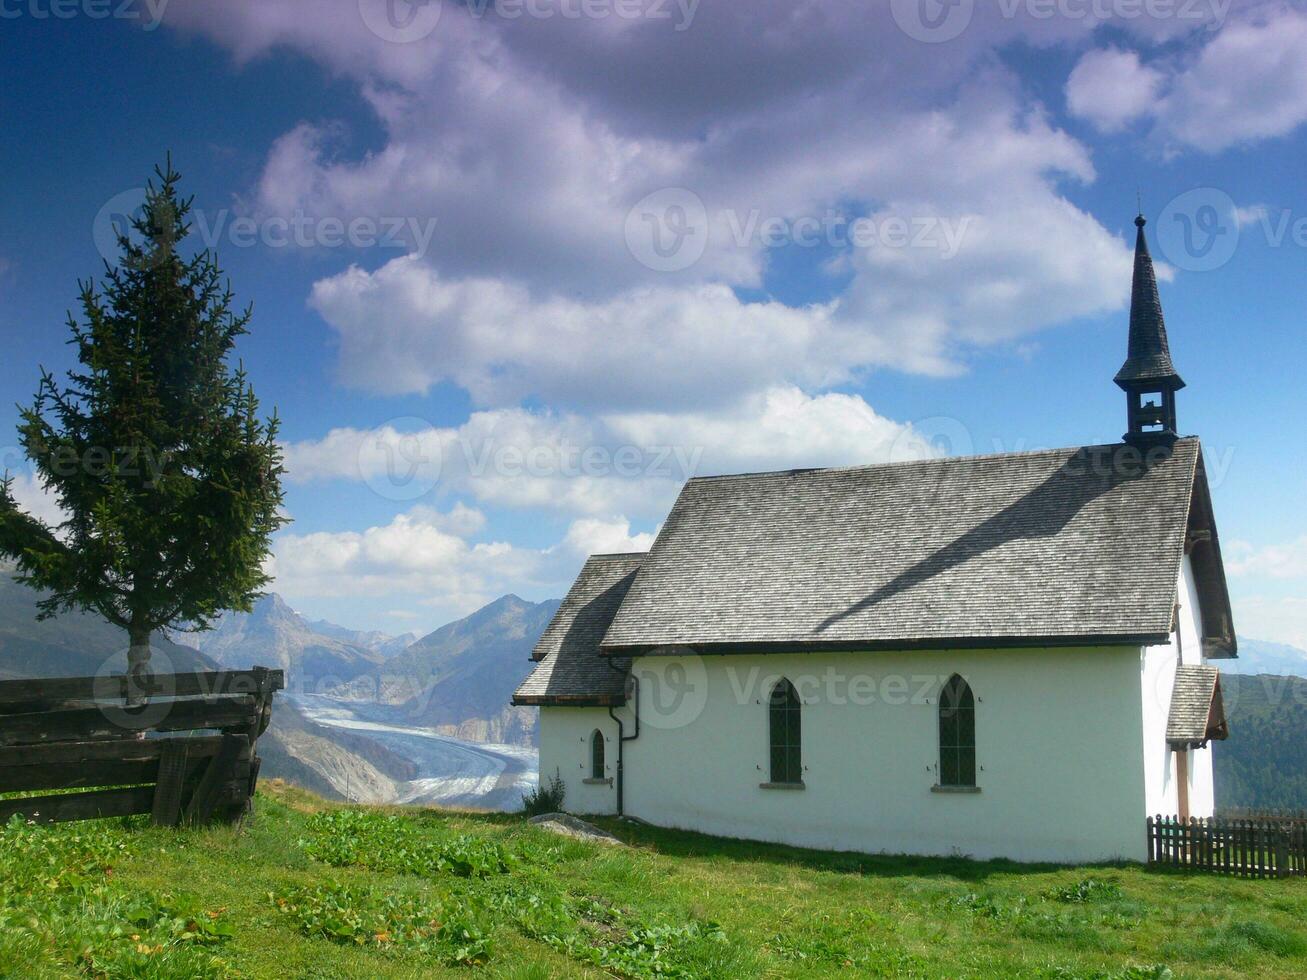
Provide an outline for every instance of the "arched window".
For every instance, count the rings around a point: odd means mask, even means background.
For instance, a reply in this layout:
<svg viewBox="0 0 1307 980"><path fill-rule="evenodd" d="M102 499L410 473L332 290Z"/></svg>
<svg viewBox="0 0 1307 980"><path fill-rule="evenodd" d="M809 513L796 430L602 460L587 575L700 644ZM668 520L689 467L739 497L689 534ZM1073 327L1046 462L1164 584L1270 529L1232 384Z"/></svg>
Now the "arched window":
<svg viewBox="0 0 1307 980"><path fill-rule="evenodd" d="M595 779L605 779L605 751L604 738L601 732L596 729L593 733L591 739L591 776Z"/></svg>
<svg viewBox="0 0 1307 980"><path fill-rule="evenodd" d="M769 703L770 757L770 782L780 784L796 784L802 782L801 747L801 704L794 686L786 679L781 679L772 690Z"/></svg>
<svg viewBox="0 0 1307 980"><path fill-rule="evenodd" d="M976 783L975 741L975 709L972 691L964 679L956 674L950 678L941 691L939 706L939 782L941 786L974 787Z"/></svg>

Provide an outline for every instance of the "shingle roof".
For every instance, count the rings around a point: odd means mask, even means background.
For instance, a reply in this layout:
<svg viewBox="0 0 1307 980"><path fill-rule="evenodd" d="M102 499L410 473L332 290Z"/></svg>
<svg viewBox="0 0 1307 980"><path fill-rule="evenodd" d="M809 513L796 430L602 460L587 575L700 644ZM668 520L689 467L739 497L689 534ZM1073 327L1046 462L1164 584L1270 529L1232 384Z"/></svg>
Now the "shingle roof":
<svg viewBox="0 0 1307 980"><path fill-rule="evenodd" d="M782 648L862 649L894 646L1040 644L1087 642L1164 642L1168 636L1195 480L1203 480L1197 439L1180 439L1165 458L1147 463L1139 450L1125 444L851 468L795 471L693 479L686 484L602 642L606 653L633 653L664 645L686 645L719 651ZM1211 587L1225 595L1223 580Z"/></svg>
<svg viewBox="0 0 1307 980"><path fill-rule="evenodd" d="M1166 379L1174 379L1176 388L1185 386L1173 366L1154 268L1144 230L1145 220L1141 216L1135 220L1138 229L1134 265L1129 328L1128 357L1114 379L1117 383Z"/></svg>
<svg viewBox="0 0 1307 980"><path fill-rule="evenodd" d="M1177 669L1173 689L1166 735L1167 741L1173 744L1198 745L1213 739L1224 739L1228 734L1219 685L1219 672L1217 668L1204 665L1179 665Z"/></svg>
<svg viewBox="0 0 1307 980"><path fill-rule="evenodd" d="M626 663L599 656L599 645L645 556L640 553L590 557L534 649L532 659L539 663L514 694L513 703L518 705L583 703L624 704L624 678L613 667L625 668Z"/></svg>

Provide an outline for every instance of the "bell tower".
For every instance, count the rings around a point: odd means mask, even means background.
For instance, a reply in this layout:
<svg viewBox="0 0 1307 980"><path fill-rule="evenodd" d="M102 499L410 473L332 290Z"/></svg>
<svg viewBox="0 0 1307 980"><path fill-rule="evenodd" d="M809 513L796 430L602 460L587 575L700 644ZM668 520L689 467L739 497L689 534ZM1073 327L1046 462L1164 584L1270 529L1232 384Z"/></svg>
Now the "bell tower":
<svg viewBox="0 0 1307 980"><path fill-rule="evenodd" d="M1141 213L1135 220L1137 231L1133 276L1127 359L1115 377L1115 383L1126 392L1128 429L1124 436L1125 441L1134 444L1169 443L1177 437L1175 393L1186 385L1173 367L1154 269L1144 230L1146 220Z"/></svg>

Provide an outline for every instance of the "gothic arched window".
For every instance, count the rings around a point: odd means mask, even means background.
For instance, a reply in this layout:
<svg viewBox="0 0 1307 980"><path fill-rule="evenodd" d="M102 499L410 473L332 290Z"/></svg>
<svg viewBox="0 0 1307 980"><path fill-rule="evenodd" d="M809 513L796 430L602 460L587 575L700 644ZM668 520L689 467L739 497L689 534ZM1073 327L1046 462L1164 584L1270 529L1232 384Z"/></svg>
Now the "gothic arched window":
<svg viewBox="0 0 1307 980"><path fill-rule="evenodd" d="M596 729L591 736L591 777L595 779L605 779L605 751L604 738L601 732Z"/></svg>
<svg viewBox="0 0 1307 980"><path fill-rule="evenodd" d="M972 787L976 785L975 734L975 706L973 694L967 682L955 673L942 688L939 704L939 784L943 786Z"/></svg>
<svg viewBox="0 0 1307 980"><path fill-rule="evenodd" d="M801 703L794 687L787 679L780 679L772 690L769 702L770 760L770 782L780 784L796 784L802 782L801 747Z"/></svg>

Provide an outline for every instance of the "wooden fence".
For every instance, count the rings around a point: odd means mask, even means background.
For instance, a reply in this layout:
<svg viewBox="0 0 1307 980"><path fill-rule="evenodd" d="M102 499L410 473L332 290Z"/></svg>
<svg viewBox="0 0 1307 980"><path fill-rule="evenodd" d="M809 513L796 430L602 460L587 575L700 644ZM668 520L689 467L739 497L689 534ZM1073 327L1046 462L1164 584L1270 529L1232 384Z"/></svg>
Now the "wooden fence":
<svg viewBox="0 0 1307 980"><path fill-rule="evenodd" d="M1307 874L1307 821L1293 818L1273 817L1252 819L1198 818L1183 819L1158 815L1147 819L1149 864L1206 871L1215 873L1255 878L1298 876Z"/></svg>
<svg viewBox="0 0 1307 980"><path fill-rule="evenodd" d="M0 824L17 815L27 819L54 822L149 813L156 824L236 822L247 810L260 769L254 744L270 723L273 693L285 687L282 670L255 669L187 674L10 680L0 682L0 794L32 794L0 799Z"/></svg>

